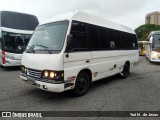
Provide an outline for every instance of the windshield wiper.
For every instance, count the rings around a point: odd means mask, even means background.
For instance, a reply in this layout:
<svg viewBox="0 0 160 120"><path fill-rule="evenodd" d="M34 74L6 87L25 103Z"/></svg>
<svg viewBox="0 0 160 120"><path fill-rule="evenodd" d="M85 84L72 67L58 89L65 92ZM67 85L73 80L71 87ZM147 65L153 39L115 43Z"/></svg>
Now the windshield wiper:
<svg viewBox="0 0 160 120"><path fill-rule="evenodd" d="M43 45L37 44L36 45L36 46L40 46L44 48L48 48L48 47Z"/></svg>
<svg viewBox="0 0 160 120"><path fill-rule="evenodd" d="M35 53L34 48L34 46L26 46L30 48L27 50L29 50L33 53Z"/></svg>
<svg viewBox="0 0 160 120"><path fill-rule="evenodd" d="M40 46L41 47L46 48L47 51L51 54L53 53L48 49L49 47L42 45L36 44L36 46Z"/></svg>

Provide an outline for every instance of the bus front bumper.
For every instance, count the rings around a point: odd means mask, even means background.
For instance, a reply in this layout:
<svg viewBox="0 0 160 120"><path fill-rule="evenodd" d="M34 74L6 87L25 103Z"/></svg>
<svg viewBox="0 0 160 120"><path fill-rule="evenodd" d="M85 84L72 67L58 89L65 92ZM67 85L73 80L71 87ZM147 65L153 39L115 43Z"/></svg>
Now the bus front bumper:
<svg viewBox="0 0 160 120"><path fill-rule="evenodd" d="M21 60L18 60L6 59L5 64L2 64L2 66L7 67L16 66L20 66L21 64Z"/></svg>
<svg viewBox="0 0 160 120"><path fill-rule="evenodd" d="M160 63L160 59L151 59L150 61L152 62L159 63Z"/></svg>
<svg viewBox="0 0 160 120"><path fill-rule="evenodd" d="M36 78L31 77L27 76L22 76L24 75L20 74L21 79L26 82L35 86L40 89L47 91L59 93L59 92L63 92L64 90L64 83L57 84L42 82L40 81Z"/></svg>
<svg viewBox="0 0 160 120"><path fill-rule="evenodd" d="M160 62L160 57L153 57L149 60L152 62Z"/></svg>

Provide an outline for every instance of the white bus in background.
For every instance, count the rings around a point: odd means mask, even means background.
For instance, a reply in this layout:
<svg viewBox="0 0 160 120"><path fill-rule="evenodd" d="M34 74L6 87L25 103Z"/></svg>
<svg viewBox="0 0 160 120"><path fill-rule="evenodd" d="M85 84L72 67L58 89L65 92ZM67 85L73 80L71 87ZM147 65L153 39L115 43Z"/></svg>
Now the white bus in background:
<svg viewBox="0 0 160 120"><path fill-rule="evenodd" d="M46 22L39 25L36 29L22 57L22 64L21 69L20 76L24 81L34 85L39 88L47 91L56 92L62 92L67 90L71 90L76 96L80 96L85 94L88 90L91 82L110 76L117 74L120 74L122 78L128 77L130 69L138 65L139 58L138 45L135 32L131 29L127 27L115 23L102 18L97 17L81 12L74 12L70 13L50 19Z"/></svg>
<svg viewBox="0 0 160 120"><path fill-rule="evenodd" d="M5 66L17 66L21 65L21 57L33 33L33 32L39 23L37 17L32 15L20 13L8 11L0 11L0 65Z"/></svg>
<svg viewBox="0 0 160 120"><path fill-rule="evenodd" d="M148 58L150 62L160 62L160 31L154 31L150 33L148 37L148 43L146 45L146 58Z"/></svg>

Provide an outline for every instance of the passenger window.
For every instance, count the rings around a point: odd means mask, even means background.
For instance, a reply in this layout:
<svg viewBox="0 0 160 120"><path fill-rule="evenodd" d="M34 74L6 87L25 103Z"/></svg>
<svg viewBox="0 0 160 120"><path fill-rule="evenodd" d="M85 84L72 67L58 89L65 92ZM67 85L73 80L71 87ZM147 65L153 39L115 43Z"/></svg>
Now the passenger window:
<svg viewBox="0 0 160 120"><path fill-rule="evenodd" d="M73 43L72 47L68 48L67 46L67 50L73 49L71 50L75 51L85 51L90 49L93 50L127 50L136 49L138 48L136 35L133 34L107 28L94 25L83 23L84 22L73 21L72 24L71 28L71 32L70 32L73 36Z"/></svg>
<svg viewBox="0 0 160 120"><path fill-rule="evenodd" d="M86 24L81 22L73 21L72 24L71 28L71 32L70 32L73 36L73 43L72 48L69 49L71 49L74 51L86 51L88 48L87 34L86 31ZM68 51L69 48L67 48Z"/></svg>
<svg viewBox="0 0 160 120"><path fill-rule="evenodd" d="M116 30L114 30L114 36L116 47L116 49L122 49L122 43L121 39L120 32ZM111 46L111 48L112 48L112 47ZM114 46L114 48L115 48L115 47Z"/></svg>
<svg viewBox="0 0 160 120"><path fill-rule="evenodd" d="M125 50L126 49L125 45L124 41L125 43L125 39L124 34L125 33L121 32L119 34L119 40L117 37L118 41L119 47L121 50Z"/></svg>
<svg viewBox="0 0 160 120"><path fill-rule="evenodd" d="M110 48L110 44L108 40L108 30L105 28L101 27L99 28L100 40L101 48L102 50L106 50Z"/></svg>
<svg viewBox="0 0 160 120"><path fill-rule="evenodd" d="M71 31L74 32L86 32L86 24L81 22L73 21L72 24Z"/></svg>
<svg viewBox="0 0 160 120"><path fill-rule="evenodd" d="M130 34L130 38L129 36L130 40L130 45L129 43L130 49L134 49L133 50L138 48L136 35ZM144 48L144 47L143 46L143 48Z"/></svg>
<svg viewBox="0 0 160 120"><path fill-rule="evenodd" d="M110 45L110 49L115 49L116 47L117 46L115 40L116 42L115 37L115 35L114 30L109 29L108 34L108 38Z"/></svg>
<svg viewBox="0 0 160 120"><path fill-rule="evenodd" d="M89 25L88 30L88 34L89 42L91 45L91 49L96 50L101 48L101 46L99 38L99 31L97 26L93 25Z"/></svg>
<svg viewBox="0 0 160 120"><path fill-rule="evenodd" d="M110 48L114 49L115 47L115 41L110 41Z"/></svg>
<svg viewBox="0 0 160 120"><path fill-rule="evenodd" d="M131 42L129 38L128 39L128 34L123 32L123 38L122 36L123 42L122 40L123 44L123 48L126 50L129 50L130 49L130 45L129 45Z"/></svg>

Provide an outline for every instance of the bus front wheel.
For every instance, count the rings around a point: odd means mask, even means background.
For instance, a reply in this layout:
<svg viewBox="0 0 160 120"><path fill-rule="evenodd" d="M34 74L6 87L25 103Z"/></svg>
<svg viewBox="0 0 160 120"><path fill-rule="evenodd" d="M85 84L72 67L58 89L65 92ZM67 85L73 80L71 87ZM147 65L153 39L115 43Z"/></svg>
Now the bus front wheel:
<svg viewBox="0 0 160 120"><path fill-rule="evenodd" d="M82 73L78 73L80 74L78 75L75 83L75 87L72 91L73 95L77 97L84 95L86 93L87 93L88 90L90 85L90 79L89 75L85 72L80 72Z"/></svg>

